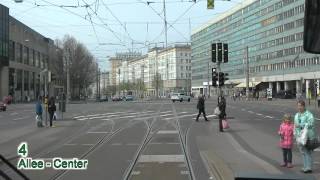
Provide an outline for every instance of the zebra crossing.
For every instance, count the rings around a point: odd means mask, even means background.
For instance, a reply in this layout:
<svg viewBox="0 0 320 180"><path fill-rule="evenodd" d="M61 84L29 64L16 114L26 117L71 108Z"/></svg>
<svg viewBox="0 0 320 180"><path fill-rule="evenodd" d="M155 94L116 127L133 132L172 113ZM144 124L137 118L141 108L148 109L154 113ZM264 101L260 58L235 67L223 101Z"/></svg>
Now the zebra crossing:
<svg viewBox="0 0 320 180"><path fill-rule="evenodd" d="M82 121L93 120L100 120L104 121L122 119L143 120L145 120L153 118L157 118L165 120L169 120L177 118L181 118L194 119L196 118L192 117L197 115L197 113L193 112L177 112L177 116L174 115L173 111L163 111L165 112L149 111L136 112L128 111L117 111L119 112L101 113L84 115L76 116L73 117L74 120ZM212 116L216 116L214 115L209 115Z"/></svg>

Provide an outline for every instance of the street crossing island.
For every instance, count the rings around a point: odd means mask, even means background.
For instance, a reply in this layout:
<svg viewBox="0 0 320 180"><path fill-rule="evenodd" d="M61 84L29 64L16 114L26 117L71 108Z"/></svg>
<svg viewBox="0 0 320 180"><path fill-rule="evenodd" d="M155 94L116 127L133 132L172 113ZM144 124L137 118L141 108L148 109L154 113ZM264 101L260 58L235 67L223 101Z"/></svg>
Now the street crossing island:
<svg viewBox="0 0 320 180"><path fill-rule="evenodd" d="M42 159L34 159L27 157L25 158L20 158L17 164L18 169L33 170L42 170L46 168L51 168L51 167L56 170L86 170L88 166L88 160L84 159L72 158L73 159L54 158L50 161L46 161Z"/></svg>

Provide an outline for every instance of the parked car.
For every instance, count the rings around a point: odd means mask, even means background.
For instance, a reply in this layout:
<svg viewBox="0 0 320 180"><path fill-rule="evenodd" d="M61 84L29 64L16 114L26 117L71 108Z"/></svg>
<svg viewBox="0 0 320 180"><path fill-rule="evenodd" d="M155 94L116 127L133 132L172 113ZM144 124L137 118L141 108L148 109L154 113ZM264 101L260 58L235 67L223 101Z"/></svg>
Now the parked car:
<svg viewBox="0 0 320 180"><path fill-rule="evenodd" d="M101 96L100 101L100 102L104 102L108 101L108 97L106 96Z"/></svg>
<svg viewBox="0 0 320 180"><path fill-rule="evenodd" d="M122 101L122 98L118 96L113 96L112 99L112 101Z"/></svg>
<svg viewBox="0 0 320 180"><path fill-rule="evenodd" d="M128 95L124 97L124 100L127 101L133 101L134 99L135 98L131 95Z"/></svg>
<svg viewBox="0 0 320 180"><path fill-rule="evenodd" d="M6 104L4 102L0 101L0 110L2 111L6 111Z"/></svg>
<svg viewBox="0 0 320 180"><path fill-rule="evenodd" d="M182 93L173 93L171 97L171 99L173 102L177 101L184 102L182 101L186 101L190 102L191 97Z"/></svg>
<svg viewBox="0 0 320 180"><path fill-rule="evenodd" d="M295 98L295 94L294 94L290 91L281 91L276 94L276 98L285 99L294 99Z"/></svg>

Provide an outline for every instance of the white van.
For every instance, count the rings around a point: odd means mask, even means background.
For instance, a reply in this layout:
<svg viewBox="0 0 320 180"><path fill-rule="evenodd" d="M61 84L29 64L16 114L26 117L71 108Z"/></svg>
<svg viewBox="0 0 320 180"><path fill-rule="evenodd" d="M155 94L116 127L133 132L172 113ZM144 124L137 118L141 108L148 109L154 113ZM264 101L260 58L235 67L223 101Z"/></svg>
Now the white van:
<svg viewBox="0 0 320 180"><path fill-rule="evenodd" d="M172 102L179 101L181 102L186 101L190 102L191 97L187 95L186 95L183 93L173 93L171 97Z"/></svg>

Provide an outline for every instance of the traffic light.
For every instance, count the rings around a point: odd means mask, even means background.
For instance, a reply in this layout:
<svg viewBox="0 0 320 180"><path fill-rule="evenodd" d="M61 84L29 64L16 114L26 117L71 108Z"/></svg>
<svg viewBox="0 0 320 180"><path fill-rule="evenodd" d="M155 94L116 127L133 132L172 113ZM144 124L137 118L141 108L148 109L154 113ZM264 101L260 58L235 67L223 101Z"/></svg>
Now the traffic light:
<svg viewBox="0 0 320 180"><path fill-rule="evenodd" d="M56 75L52 73L51 74L51 82L56 80Z"/></svg>
<svg viewBox="0 0 320 180"><path fill-rule="evenodd" d="M216 44L214 43L215 44L211 44L211 58L213 63L216 63L216 59L217 61L216 56L217 56L216 51Z"/></svg>
<svg viewBox="0 0 320 180"><path fill-rule="evenodd" d="M223 86L224 84L224 73L223 72L219 72L218 75L218 82L219 86Z"/></svg>
<svg viewBox="0 0 320 180"><path fill-rule="evenodd" d="M224 73L224 81L225 81L229 80L229 76L228 78L229 74L228 73Z"/></svg>
<svg viewBox="0 0 320 180"><path fill-rule="evenodd" d="M222 43L217 43L217 48L218 62L222 62L222 57L223 53L222 50Z"/></svg>
<svg viewBox="0 0 320 180"><path fill-rule="evenodd" d="M212 68L212 86L216 87L217 86L218 76L217 78L218 75L216 71L216 68Z"/></svg>
<svg viewBox="0 0 320 180"><path fill-rule="evenodd" d="M227 63L228 61L228 44L223 44L223 57L224 63Z"/></svg>
<svg viewBox="0 0 320 180"><path fill-rule="evenodd" d="M310 53L319 54L320 54L320 33L319 35L320 28L319 23L320 25L320 1L318 0L306 0L305 3L305 9L304 28L304 35L303 46L305 51Z"/></svg>

